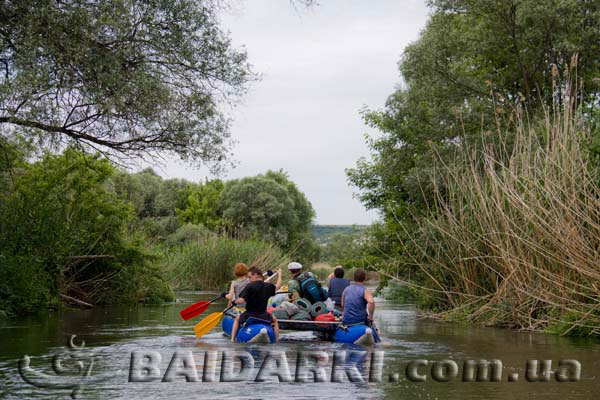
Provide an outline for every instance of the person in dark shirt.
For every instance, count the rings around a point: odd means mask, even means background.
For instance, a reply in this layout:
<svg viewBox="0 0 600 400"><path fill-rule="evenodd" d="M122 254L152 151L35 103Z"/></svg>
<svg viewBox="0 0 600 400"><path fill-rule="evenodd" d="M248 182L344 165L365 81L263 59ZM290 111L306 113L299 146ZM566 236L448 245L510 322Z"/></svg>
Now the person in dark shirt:
<svg viewBox="0 0 600 400"><path fill-rule="evenodd" d="M263 281L262 273L258 267L253 267L249 269L250 281L246 286L235 303L238 304L246 303L246 310L242 314L237 316L232 327L231 341L234 342L240 325L245 323L251 317L268 321L273 324L276 341L279 341L279 326L276 318L266 311L269 298L275 295L276 291L276 285ZM281 277L281 271L278 272Z"/></svg>
<svg viewBox="0 0 600 400"><path fill-rule="evenodd" d="M330 298L335 302L335 306L337 310L342 310L341 304L342 294L345 288L350 285L350 281L344 278L344 270L341 266L337 266L334 271L334 277L330 280L328 285Z"/></svg>

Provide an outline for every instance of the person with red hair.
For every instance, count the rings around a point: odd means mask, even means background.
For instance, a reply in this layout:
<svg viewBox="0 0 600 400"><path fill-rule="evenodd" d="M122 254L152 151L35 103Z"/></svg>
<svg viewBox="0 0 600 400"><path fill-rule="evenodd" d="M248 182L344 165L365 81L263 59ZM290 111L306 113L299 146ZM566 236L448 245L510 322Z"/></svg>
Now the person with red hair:
<svg viewBox="0 0 600 400"><path fill-rule="evenodd" d="M228 307L232 305L235 300L239 297L243 290L247 285L250 281L248 275L248 268L246 264L242 263L236 263L234 266L234 275L236 278L236 280L232 281L230 286L229 293L225 296L228 300Z"/></svg>

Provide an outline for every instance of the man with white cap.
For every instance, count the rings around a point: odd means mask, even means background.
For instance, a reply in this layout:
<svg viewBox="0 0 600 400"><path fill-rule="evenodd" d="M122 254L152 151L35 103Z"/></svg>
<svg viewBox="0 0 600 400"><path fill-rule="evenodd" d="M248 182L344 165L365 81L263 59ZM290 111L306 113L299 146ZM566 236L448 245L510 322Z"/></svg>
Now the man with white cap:
<svg viewBox="0 0 600 400"><path fill-rule="evenodd" d="M319 301L325 301L327 297L324 292L315 276L310 271L302 272L302 265L297 262L292 262L288 264L288 269L292 275L292 279L288 283L288 289L291 293L291 299L294 300L300 298L305 298L314 304Z"/></svg>

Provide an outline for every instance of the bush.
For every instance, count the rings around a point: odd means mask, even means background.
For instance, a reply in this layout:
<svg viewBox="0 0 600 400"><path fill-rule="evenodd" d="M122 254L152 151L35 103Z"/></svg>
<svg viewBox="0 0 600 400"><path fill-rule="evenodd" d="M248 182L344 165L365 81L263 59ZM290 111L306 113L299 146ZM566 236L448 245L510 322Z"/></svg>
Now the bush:
<svg viewBox="0 0 600 400"><path fill-rule="evenodd" d="M51 287L47 283L52 280L46 271L44 271L43 264L31 257L25 256L12 256L0 255L0 303L0 309L6 311L9 315L24 314L28 314L38 312L41 306L46 308L51 304L53 299Z"/></svg>
<svg viewBox="0 0 600 400"><path fill-rule="evenodd" d="M0 190L0 259L2 263L0 270L0 290L3 294L0 307L18 314L31 312L56 305L61 293L84 301L97 304L127 301L152 301L172 299L165 287L164 279L148 265L150 257L145 251L139 238L131 238L126 226L134 217L132 208L107 188L107 184L115 169L108 161L98 156L84 154L68 148L62 155L45 155L42 160L32 164L20 161L18 169L10 167L4 174L9 173L11 185Z"/></svg>
<svg viewBox="0 0 600 400"><path fill-rule="evenodd" d="M207 236L211 235L210 231L202 225L186 224L177 229L177 230L166 238L166 244L171 246L183 244L191 242L196 242L200 241Z"/></svg>

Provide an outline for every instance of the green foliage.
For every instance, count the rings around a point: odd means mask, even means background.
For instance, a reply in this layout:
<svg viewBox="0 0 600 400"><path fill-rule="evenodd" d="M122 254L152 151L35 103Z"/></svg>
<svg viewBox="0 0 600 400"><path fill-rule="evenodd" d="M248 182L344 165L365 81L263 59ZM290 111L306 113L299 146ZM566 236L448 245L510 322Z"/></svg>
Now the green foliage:
<svg viewBox="0 0 600 400"><path fill-rule="evenodd" d="M400 279L418 285L418 304L440 313L449 320L461 320L531 330L542 330L569 335L598 335L600 319L597 309L599 280L596 254L600 245L600 210L598 201L600 189L587 147L591 133L588 119L573 107L574 98L570 98L562 108L562 114L548 115L543 124L533 123L526 127L522 120L515 136L514 150L509 154L500 154L491 146L482 151L482 166L476 157L464 155L463 161L442 171L445 182L445 196L440 195L430 209L427 217L420 221L420 229L412 233L412 245L405 254L414 267L396 271ZM509 160L505 166L500 159ZM538 126L546 131L541 135Z"/></svg>
<svg viewBox="0 0 600 400"><path fill-rule="evenodd" d="M273 243L285 250L308 261L318 258L318 249L315 245L310 230L311 223L314 216L314 211L311 204L293 182L282 172L269 171L265 174L227 182L220 198L220 205L224 219L230 221L237 233L243 235L248 234Z"/></svg>
<svg viewBox="0 0 600 400"><path fill-rule="evenodd" d="M0 37L0 57L3 61L3 72L0 76L0 124L3 136L11 136L14 127L43 144L53 146L61 143L86 144L123 154L142 155L157 152L172 152L184 159L220 162L227 153L228 120L221 110L221 103L233 101L245 92L247 83L254 78L246 61L246 52L233 49L227 35L220 29L214 1L181 0L88 2L74 1L24 0L0 3L0 22L3 28Z"/></svg>
<svg viewBox="0 0 600 400"><path fill-rule="evenodd" d="M561 335L569 334L569 336L584 337L590 336L594 334L594 326L586 325L581 325L581 315L575 312L566 312L551 323L545 328L545 332Z"/></svg>
<svg viewBox="0 0 600 400"><path fill-rule="evenodd" d="M337 233L330 237L326 245L324 245L321 255L322 260L326 261L333 264L339 264L346 265L349 261L357 258L364 254L363 247L365 239L364 234L358 233L345 234Z"/></svg>
<svg viewBox="0 0 600 400"><path fill-rule="evenodd" d="M196 185L188 185L184 193L182 194L185 199L185 209L175 209L181 223L200 224L211 230L214 230L223 224L223 220L219 213L219 201L221 193L224 189L224 185L222 181L218 179L207 180L204 184L200 183Z"/></svg>
<svg viewBox="0 0 600 400"><path fill-rule="evenodd" d="M40 307L46 307L56 303L56 299L48 282L51 280L51 276L44 270L44 266L33 256L27 255L23 256L11 255L0 252L0 309L6 311L10 314L25 314L38 312Z"/></svg>
<svg viewBox="0 0 600 400"><path fill-rule="evenodd" d="M121 198L129 203L133 206L138 217L143 218L175 216L175 209L184 207L185 201L185 197L182 192L191 184L184 180L176 179L164 180L149 168L137 173L131 174L124 172L117 173L110 179L111 187Z"/></svg>
<svg viewBox="0 0 600 400"><path fill-rule="evenodd" d="M170 281L176 289L202 290L211 289L224 289L228 282L233 279L233 267L235 263L243 262L249 265L258 265L262 270L282 268L292 260L274 245L258 240L239 240L213 234L206 235L193 237L177 246L166 248L159 265L162 270L166 271Z"/></svg>
<svg viewBox="0 0 600 400"><path fill-rule="evenodd" d="M362 114L366 124L380 131L382 135L367 140L371 151L371 160L360 159L354 168L347 170L348 179L359 191L358 196L367 208L379 210L383 216L378 245L390 262L389 272L405 274L414 272L407 254L414 254L414 242L419 235L420 223L439 196L448 197L447 189L436 168L451 166L468 145L475 156L485 144L505 151L497 154L510 154L514 142L515 106L522 108L532 120L545 109L559 106L567 90L568 69L575 67L578 81L586 88L579 93L579 107L588 110L597 102L600 86L592 84L592 79L600 76L600 3L593 1L557 0L541 2L530 0L431 0L432 15L419 39L406 48L399 64L404 83L389 97L383 110L363 110ZM506 163L506 156L497 162ZM500 131L499 125L509 128Z"/></svg>
<svg viewBox="0 0 600 400"><path fill-rule="evenodd" d="M221 201L224 217L232 221L236 228L254 233L280 245L287 244L289 232L296 223L296 217L293 212L294 204L286 189L274 180L261 176L245 178L228 182L223 192Z"/></svg>
<svg viewBox="0 0 600 400"><path fill-rule="evenodd" d="M121 297L142 300L146 299L146 295L134 292L123 286L124 282L137 284L136 277L142 277L148 267L147 259L139 242L132 241L127 235L126 226L133 216L131 208L107 188L107 182L115 170L106 159L81 153L69 148L60 155L45 155L41 161L31 164L19 160L19 167L4 171L3 175L10 174L12 185L1 193L0 206L0 259L4 259L6 268L2 268L1 292L5 294L3 308L15 313L30 312L56 303L58 294L69 294L80 299L92 302L109 302ZM131 275L134 267L141 272Z"/></svg>
<svg viewBox="0 0 600 400"><path fill-rule="evenodd" d="M189 224L185 224L180 227L172 234L167 237L165 242L170 246L179 245L186 243L193 242L197 242L202 240L211 234L204 226L200 225Z"/></svg>
<svg viewBox="0 0 600 400"><path fill-rule="evenodd" d="M156 241L163 241L178 230L181 226L179 219L175 216L167 216L165 217L156 217L138 218L132 221L129 225L129 230L131 231L143 233L149 240Z"/></svg>
<svg viewBox="0 0 600 400"><path fill-rule="evenodd" d="M335 235L340 234L352 234L357 233L364 230L369 227L365 225L313 225L311 229L316 241L320 244L324 244L328 243L331 238Z"/></svg>

